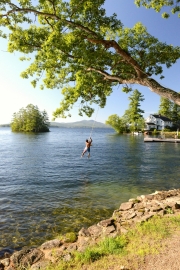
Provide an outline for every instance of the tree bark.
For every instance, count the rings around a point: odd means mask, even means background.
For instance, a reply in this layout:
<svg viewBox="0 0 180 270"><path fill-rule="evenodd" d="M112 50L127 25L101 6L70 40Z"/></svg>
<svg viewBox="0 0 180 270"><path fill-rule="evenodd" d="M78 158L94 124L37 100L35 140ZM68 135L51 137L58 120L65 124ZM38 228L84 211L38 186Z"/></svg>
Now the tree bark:
<svg viewBox="0 0 180 270"><path fill-rule="evenodd" d="M155 80L151 78L144 78L142 81L142 85L146 86L153 92L163 97L172 101L178 105L180 105L180 94L176 92L175 91L165 87L160 84Z"/></svg>

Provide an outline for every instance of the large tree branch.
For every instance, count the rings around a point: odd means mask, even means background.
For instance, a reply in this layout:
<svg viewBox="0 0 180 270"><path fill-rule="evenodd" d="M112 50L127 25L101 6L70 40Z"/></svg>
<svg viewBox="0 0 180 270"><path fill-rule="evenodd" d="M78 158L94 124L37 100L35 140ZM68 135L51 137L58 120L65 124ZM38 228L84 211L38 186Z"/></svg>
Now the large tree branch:
<svg viewBox="0 0 180 270"><path fill-rule="evenodd" d="M161 85L155 80L151 78L147 78L139 79L137 78L124 80L119 77L119 76L110 75L110 74L102 70L91 67L90 67L86 70L89 71L94 71L100 74L104 77L104 80L108 80L112 82L119 82L119 84L137 84L148 87L151 91L159 95L164 98L172 100L173 102L179 105L180 105L180 94L172 90Z"/></svg>
<svg viewBox="0 0 180 270"><path fill-rule="evenodd" d="M113 40L109 40L93 39L86 37L87 40L92 43L97 44L101 44L106 48L114 48L117 53L123 57L123 59L125 59L135 70L138 78L144 78L148 76L146 74L139 65L126 51L121 48L117 42Z"/></svg>
<svg viewBox="0 0 180 270"><path fill-rule="evenodd" d="M167 99L171 100L175 103L179 105L180 105L180 94L172 90L161 85L155 80L151 78L146 78L139 84L146 86L153 92Z"/></svg>

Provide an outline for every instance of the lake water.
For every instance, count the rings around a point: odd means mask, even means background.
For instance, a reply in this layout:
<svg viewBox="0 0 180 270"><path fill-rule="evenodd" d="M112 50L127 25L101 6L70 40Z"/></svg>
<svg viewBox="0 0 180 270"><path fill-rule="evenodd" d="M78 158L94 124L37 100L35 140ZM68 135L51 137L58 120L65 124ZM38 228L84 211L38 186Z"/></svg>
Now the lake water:
<svg viewBox="0 0 180 270"><path fill-rule="evenodd" d="M50 133L32 134L11 133L10 128L0 128L0 250L4 248L20 248L24 246L36 246L61 234L72 231L77 232L83 227L87 227L111 216L114 210L130 198L143 194L151 193L157 190L164 190L176 188L180 188L180 144L170 143L143 143L144 136L118 135L111 129L94 129L92 134L93 142L90 159L85 155L82 159L80 156L85 144L85 139L89 137L92 129L58 128L52 127Z"/></svg>

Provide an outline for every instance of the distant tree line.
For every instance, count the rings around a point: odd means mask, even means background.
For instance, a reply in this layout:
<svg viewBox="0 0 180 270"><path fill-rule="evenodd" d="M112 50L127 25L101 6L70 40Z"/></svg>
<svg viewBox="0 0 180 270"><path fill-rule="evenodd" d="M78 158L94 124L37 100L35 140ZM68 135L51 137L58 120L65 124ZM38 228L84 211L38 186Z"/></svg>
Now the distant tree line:
<svg viewBox="0 0 180 270"><path fill-rule="evenodd" d="M140 107L140 102L144 100L143 95L136 89L135 89L132 94L129 98L130 102L129 104L129 108L127 109L122 117L120 117L116 114L111 115L106 121L105 123L111 126L117 133L132 132L139 130L144 130L145 122L143 117L144 109L143 111Z"/></svg>
<svg viewBox="0 0 180 270"><path fill-rule="evenodd" d="M161 99L158 113L169 118L170 118L173 123L173 129L176 129L180 127L180 106L169 100L161 97Z"/></svg>
<svg viewBox="0 0 180 270"><path fill-rule="evenodd" d="M49 121L47 113L44 109L41 113L41 111L39 111L38 107L31 104L30 104L25 108L21 108L19 111L19 112L13 114L13 118L11 122L11 130L14 132L48 132L49 130Z"/></svg>

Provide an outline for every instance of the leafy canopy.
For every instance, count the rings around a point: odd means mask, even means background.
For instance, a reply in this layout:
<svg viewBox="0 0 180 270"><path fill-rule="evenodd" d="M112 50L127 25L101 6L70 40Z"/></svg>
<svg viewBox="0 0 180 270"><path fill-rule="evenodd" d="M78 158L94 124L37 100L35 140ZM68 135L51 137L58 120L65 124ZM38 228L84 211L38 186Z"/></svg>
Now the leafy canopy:
<svg viewBox="0 0 180 270"><path fill-rule="evenodd" d="M140 7L141 5L147 8L153 8L156 12L160 12L163 7L171 7L171 13L174 14L178 12L178 16L180 19L180 0L135 0L135 4ZM163 12L162 15L163 18L169 18L169 13L165 12Z"/></svg>
<svg viewBox="0 0 180 270"><path fill-rule="evenodd" d="M175 127L176 128L180 128L180 106L174 103L172 107L171 115L171 119Z"/></svg>
<svg viewBox="0 0 180 270"><path fill-rule="evenodd" d="M11 127L12 131L29 132L45 132L49 131L48 115L47 115L46 111L44 111L40 112L37 106L35 106L31 104L30 104L25 108L21 108L19 111L19 112L13 114L13 118L11 123Z"/></svg>
<svg viewBox="0 0 180 270"><path fill-rule="evenodd" d="M159 109L158 113L171 119L174 125L174 128L179 128L180 126L180 106L174 103L167 99L163 98L161 98L160 102Z"/></svg>
<svg viewBox="0 0 180 270"><path fill-rule="evenodd" d="M123 91L127 92L131 91L131 85L138 84L148 87L152 91L164 97L172 100L180 105L180 94L170 89L165 88L152 78L153 75L158 75L162 80L163 76L163 65L169 68L173 64L180 58L180 47L174 47L160 41L148 33L146 28L139 22L132 29L124 27L122 23L114 13L111 17L106 15L106 11L103 6L105 0L86 0L82 1L76 0L65 1L61 0L41 0L37 1L25 0L19 0L15 2L10 0L2 0L0 3L0 23L1 29L5 28L5 33L0 30L0 37L8 39L8 51L12 53L17 50L23 54L21 61L30 60L29 67L20 75L24 78L32 78L31 84L35 87L39 82L41 90L45 87L51 89L60 88L64 97L60 104L60 106L54 113L54 117L62 117L71 116L69 111L77 101L80 102L79 109L79 114L91 116L93 112L93 103L99 105L102 109L106 104L106 98L112 93L114 85L123 85Z"/></svg>
<svg viewBox="0 0 180 270"><path fill-rule="evenodd" d="M134 131L139 130L143 130L144 128L144 122L145 122L142 114L145 112L140 108L140 102L144 101L143 95L136 89L135 89L131 95L129 97L130 102L129 105L128 109L127 109L122 117L120 117L116 114L110 115L106 121L106 124L110 125L116 132L121 133L129 131L129 130Z"/></svg>
<svg viewBox="0 0 180 270"><path fill-rule="evenodd" d="M171 113L173 105L173 104L170 100L163 98L161 98L160 101L159 109L158 113L169 118L171 118Z"/></svg>
<svg viewBox="0 0 180 270"><path fill-rule="evenodd" d="M105 123L108 125L109 125L118 133L122 133L126 131L127 129L127 127L126 122L125 122L123 117L120 117L116 114L112 114L114 115L110 115L106 121Z"/></svg>
<svg viewBox="0 0 180 270"><path fill-rule="evenodd" d="M141 118L143 118L144 109L143 111L140 107L140 102L144 101L143 95L136 89L135 89L132 94L129 98L130 102L129 107L125 112L125 114L129 120L129 123L135 123Z"/></svg>

